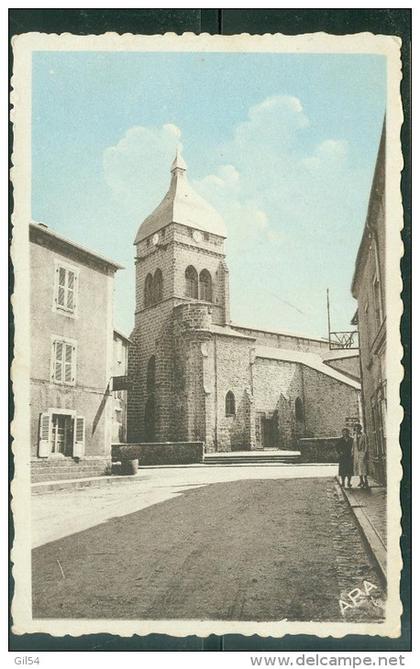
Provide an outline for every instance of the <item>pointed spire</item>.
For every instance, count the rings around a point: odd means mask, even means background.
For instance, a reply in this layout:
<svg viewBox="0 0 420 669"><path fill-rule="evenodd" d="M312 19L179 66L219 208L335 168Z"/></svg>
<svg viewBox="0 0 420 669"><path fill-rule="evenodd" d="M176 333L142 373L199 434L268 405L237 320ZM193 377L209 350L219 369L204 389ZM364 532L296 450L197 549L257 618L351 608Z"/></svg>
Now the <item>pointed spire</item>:
<svg viewBox="0 0 420 669"><path fill-rule="evenodd" d="M187 166L181 154L181 150L178 144L176 151L175 159L174 160L171 167L171 172L173 173L177 170L179 170L186 171L187 167Z"/></svg>

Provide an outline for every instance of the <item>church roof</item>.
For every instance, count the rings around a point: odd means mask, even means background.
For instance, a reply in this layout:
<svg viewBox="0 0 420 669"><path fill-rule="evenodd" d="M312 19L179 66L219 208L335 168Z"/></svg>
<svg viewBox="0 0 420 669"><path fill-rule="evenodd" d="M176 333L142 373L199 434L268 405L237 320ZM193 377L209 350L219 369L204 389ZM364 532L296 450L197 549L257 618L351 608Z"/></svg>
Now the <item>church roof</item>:
<svg viewBox="0 0 420 669"><path fill-rule="evenodd" d="M178 149L171 168L172 176L169 189L162 201L156 208L141 224L136 235L135 245L169 224L176 223L223 237L227 236L225 225L223 220L216 210L192 189L186 174L187 166Z"/></svg>
<svg viewBox="0 0 420 669"><path fill-rule="evenodd" d="M293 350L291 349L283 349L261 346L256 346L256 357L260 358L273 359L288 362L300 363L336 380L357 390L361 389L360 382L345 375L345 374L323 362L320 356L314 353Z"/></svg>

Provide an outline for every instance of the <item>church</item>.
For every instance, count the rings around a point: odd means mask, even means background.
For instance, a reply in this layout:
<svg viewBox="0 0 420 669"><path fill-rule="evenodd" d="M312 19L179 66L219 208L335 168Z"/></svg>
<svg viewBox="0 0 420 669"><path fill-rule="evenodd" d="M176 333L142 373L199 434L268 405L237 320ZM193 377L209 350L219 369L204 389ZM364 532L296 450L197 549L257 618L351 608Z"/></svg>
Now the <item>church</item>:
<svg viewBox="0 0 420 669"><path fill-rule="evenodd" d="M186 165L178 150L172 166L169 190L155 210L141 223L134 242L136 249L135 267L136 279L135 323L131 338L128 365L127 441L132 442L160 442L203 441L206 452L264 449L295 449L301 437L338 437L343 427L360 420L359 356L355 350L330 350L329 340L242 327L232 322L230 316L229 275L224 248L227 232L224 220L189 184Z"/></svg>

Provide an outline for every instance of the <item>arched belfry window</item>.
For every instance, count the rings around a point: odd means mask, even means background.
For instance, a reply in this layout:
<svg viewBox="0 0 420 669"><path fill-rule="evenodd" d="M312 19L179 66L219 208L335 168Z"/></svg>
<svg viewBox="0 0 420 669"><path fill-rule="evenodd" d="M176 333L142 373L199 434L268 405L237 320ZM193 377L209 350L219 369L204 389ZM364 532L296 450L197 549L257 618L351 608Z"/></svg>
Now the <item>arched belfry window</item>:
<svg viewBox="0 0 420 669"><path fill-rule="evenodd" d="M150 306L153 302L153 277L151 273L149 273L146 277L145 283L144 296L144 303L145 307L146 307Z"/></svg>
<svg viewBox="0 0 420 669"><path fill-rule="evenodd" d="M200 296L200 300L211 302L212 300L212 281L211 276L208 270L205 269L200 272L199 281Z"/></svg>
<svg viewBox="0 0 420 669"><path fill-rule="evenodd" d="M148 393L153 393L155 389L156 379L156 359L153 354L148 360L147 369L147 375L146 380Z"/></svg>
<svg viewBox="0 0 420 669"><path fill-rule="evenodd" d="M295 401L295 413L296 421L302 422L304 419L304 412L303 403L300 397L297 397Z"/></svg>
<svg viewBox="0 0 420 669"><path fill-rule="evenodd" d="M162 273L160 269L156 269L153 280L153 299L155 303L161 301L163 296L163 278Z"/></svg>
<svg viewBox="0 0 420 669"><path fill-rule="evenodd" d="M225 412L226 416L233 416L236 414L235 397L232 391L228 391L226 395L225 402Z"/></svg>
<svg viewBox="0 0 420 669"><path fill-rule="evenodd" d="M185 272L185 296L193 298L198 298L198 275L196 269L192 266L188 266Z"/></svg>

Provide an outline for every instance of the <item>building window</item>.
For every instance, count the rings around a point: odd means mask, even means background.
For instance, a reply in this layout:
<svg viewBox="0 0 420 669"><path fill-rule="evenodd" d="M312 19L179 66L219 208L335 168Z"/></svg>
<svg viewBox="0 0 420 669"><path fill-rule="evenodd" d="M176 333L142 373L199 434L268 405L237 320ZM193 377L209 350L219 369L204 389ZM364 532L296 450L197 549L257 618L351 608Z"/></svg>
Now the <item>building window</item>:
<svg viewBox="0 0 420 669"><path fill-rule="evenodd" d="M153 354L148 360L147 369L147 375L146 380L148 393L153 393L155 389L156 379L156 359Z"/></svg>
<svg viewBox="0 0 420 669"><path fill-rule="evenodd" d="M60 264L56 264L55 277L55 290L54 301L56 310L62 311L70 314L74 314L76 310L77 294L78 273L77 269L64 266Z"/></svg>
<svg viewBox="0 0 420 669"><path fill-rule="evenodd" d="M208 270L202 270L200 274L199 280L200 292L200 300L211 302L212 300L212 281L211 276Z"/></svg>
<svg viewBox="0 0 420 669"><path fill-rule="evenodd" d="M225 402L225 412L226 416L234 416L236 413L235 401L235 397L232 391L228 391L226 395Z"/></svg>
<svg viewBox="0 0 420 669"><path fill-rule="evenodd" d="M198 276L197 272L193 266L188 266L185 272L185 296L196 299L198 298Z"/></svg>
<svg viewBox="0 0 420 669"><path fill-rule="evenodd" d="M295 401L295 413L296 421L301 422L305 421L304 420L304 411L302 399L298 396Z"/></svg>
<svg viewBox="0 0 420 669"><path fill-rule="evenodd" d="M51 378L54 383L69 385L75 385L76 375L76 347L74 343L67 340L55 339L52 343L52 353Z"/></svg>
<svg viewBox="0 0 420 669"><path fill-rule="evenodd" d="M153 280L153 301L156 303L161 301L163 296L163 278L162 273L160 269L156 269Z"/></svg>
<svg viewBox="0 0 420 669"><path fill-rule="evenodd" d="M373 297L375 313L376 326L378 330L382 322L382 309L381 304L380 285L377 276L375 275L372 286L373 288Z"/></svg>
<svg viewBox="0 0 420 669"><path fill-rule="evenodd" d="M151 273L149 273L146 277L145 283L144 296L144 303L145 307L151 306L153 303L153 277Z"/></svg>
<svg viewBox="0 0 420 669"><path fill-rule="evenodd" d="M51 409L47 412L40 415L39 437L39 446L38 453L39 457L47 457L52 454L65 456L82 457L85 451L85 418L81 416L76 416L63 412L59 409Z"/></svg>

